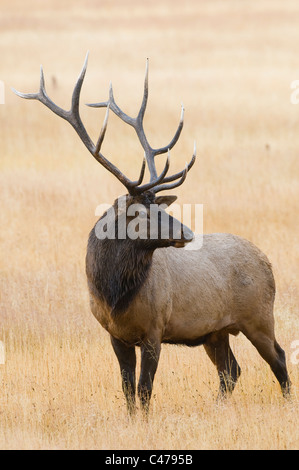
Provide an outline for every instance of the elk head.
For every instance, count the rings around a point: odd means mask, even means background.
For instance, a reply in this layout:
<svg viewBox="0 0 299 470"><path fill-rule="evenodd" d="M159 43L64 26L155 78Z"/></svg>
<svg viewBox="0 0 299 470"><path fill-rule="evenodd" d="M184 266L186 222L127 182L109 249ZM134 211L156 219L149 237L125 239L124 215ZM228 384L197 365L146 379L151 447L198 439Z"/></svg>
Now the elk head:
<svg viewBox="0 0 299 470"><path fill-rule="evenodd" d="M113 219L115 224L124 213L119 214L119 208L121 201L125 201L124 205L126 209L126 228L130 221L130 209L133 205L140 204L140 210L138 216L141 225L142 219L148 220L143 225L142 235L138 239L146 240L152 247L165 246L174 246L179 247L193 240L193 233L173 217L166 215L165 208L175 201L177 196L156 196L157 192L173 189L181 185L185 180L188 172L195 162L196 156L196 149L195 144L192 158L183 170L172 175L167 175L170 165L170 151L179 139L183 127L184 109L182 105L180 121L174 137L168 145L155 149L150 146L145 134L143 123L148 97L148 59L146 65L143 100L137 117L133 118L124 113L115 102L112 86L110 83L109 96L107 101L87 105L98 108L107 108L102 128L96 144L90 138L82 122L79 111L80 94L87 67L88 53L73 91L70 110L65 110L56 105L46 94L43 70L41 66L40 81L40 88L38 93L28 94L21 93L13 89L16 94L22 98L38 100L56 114L70 123L86 147L95 159L117 178L127 189L127 195L115 201L113 208L117 211L117 216ZM136 181L132 181L123 174L119 169L103 156L101 149L108 123L109 110L113 111L120 119L134 128L144 151L144 157L139 177ZM167 153L167 159L162 171L158 176L155 161L156 156ZM150 226L150 220L155 212L158 222L154 236ZM150 182L143 183L146 163L150 173ZM169 237L161 236L167 225L168 227ZM152 244L148 242L150 238L154 240Z"/></svg>

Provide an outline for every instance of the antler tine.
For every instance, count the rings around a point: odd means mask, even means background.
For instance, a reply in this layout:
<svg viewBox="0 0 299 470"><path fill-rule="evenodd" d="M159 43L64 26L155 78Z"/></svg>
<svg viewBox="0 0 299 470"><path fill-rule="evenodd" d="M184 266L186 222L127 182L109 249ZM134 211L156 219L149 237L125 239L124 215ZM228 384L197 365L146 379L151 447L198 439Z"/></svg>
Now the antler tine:
<svg viewBox="0 0 299 470"><path fill-rule="evenodd" d="M38 93L31 93L25 94L18 91L14 88L12 86L12 91L17 95L22 98L29 99L35 99L40 101L41 96L42 94L41 92L44 88L44 79L42 65L40 67L40 89Z"/></svg>
<svg viewBox="0 0 299 470"><path fill-rule="evenodd" d="M142 124L144 116L147 104L148 96L148 84L149 64L149 60L147 57L146 64L146 68L144 84L144 93L142 102L140 110L138 114L137 120L139 120Z"/></svg>
<svg viewBox="0 0 299 470"><path fill-rule="evenodd" d="M87 68L89 52L87 52L83 66L83 67L75 85L72 96L72 98L71 113L74 114L79 115L79 106L80 96L81 90L85 76Z"/></svg>
<svg viewBox="0 0 299 470"><path fill-rule="evenodd" d="M184 122L184 112L185 110L183 104L181 106L181 110L180 121L178 127L174 136L170 143L169 142L168 146L163 147L154 150L154 156L165 153L170 149L172 149L177 142L180 136L181 132L183 128Z"/></svg>
<svg viewBox="0 0 299 470"><path fill-rule="evenodd" d="M190 170L194 163L196 159L196 144L194 141L194 149L192 158L188 165L187 162L184 169L184 170L174 175L164 178L163 182L164 183L160 185L153 188L153 191L156 193L163 190L167 190L175 188L181 185L185 180L187 176L188 171ZM164 184L175 180L177 179L180 178L179 180L174 182L173 184Z"/></svg>
<svg viewBox="0 0 299 470"><path fill-rule="evenodd" d="M22 93L13 88L12 89L13 92L20 97L26 99L33 99L37 100L41 102L50 109L56 114L65 119L67 119L67 111L64 110L53 103L47 95L45 88L45 84L42 64L40 67L40 88L38 93L27 93L29 94Z"/></svg>
<svg viewBox="0 0 299 470"><path fill-rule="evenodd" d="M163 190L167 190L175 188L179 186L185 181L188 171L188 165L186 162L186 165L182 173L183 173L182 176L179 181L177 181L171 184L162 184L153 188L153 192L156 193Z"/></svg>
<svg viewBox="0 0 299 470"><path fill-rule="evenodd" d="M138 187L142 182L144 177L146 163L146 159L144 156L142 166L141 168L140 175L138 180L134 182L132 182L130 186L133 192L134 192L134 188Z"/></svg>
<svg viewBox="0 0 299 470"><path fill-rule="evenodd" d="M108 105L107 108L104 121L100 133L96 146L95 151L96 156L98 154L99 154L101 147L102 143L104 139L107 128L108 119L109 115L109 111L110 105Z"/></svg>
<svg viewBox="0 0 299 470"><path fill-rule="evenodd" d="M163 183L166 183L171 182L179 178L183 175L184 170L181 171L173 175L165 177L163 181ZM195 162L196 158L196 144L194 141L194 149L192 157L188 165L187 166L187 171L189 172L190 168L191 169Z"/></svg>
<svg viewBox="0 0 299 470"><path fill-rule="evenodd" d="M148 183L143 185L143 186L136 187L136 191L137 193L141 193L149 190L160 184L164 179L169 169L170 163L170 152L168 152L168 154L166 162L163 170L159 176L153 180Z"/></svg>
<svg viewBox="0 0 299 470"><path fill-rule="evenodd" d="M74 128L85 145L92 154L94 151L94 147L93 143L88 135L79 115L79 104L80 94L87 66L88 57L88 53L87 53L82 70L75 85L72 97L72 102L71 109L68 111L63 109L55 104L48 96L45 89L45 83L42 65L41 67L40 78L40 88L38 93L28 94L21 93L14 89L12 90L20 97L27 99L35 99L39 101L57 115L70 123Z"/></svg>
<svg viewBox="0 0 299 470"><path fill-rule="evenodd" d="M119 117L125 122L130 125L134 127L136 119L132 118L122 111L116 103L114 97L113 91L112 82L110 82L109 89L109 100L104 102L94 103L87 103L86 105L90 107L100 108L110 106L110 109Z"/></svg>
<svg viewBox="0 0 299 470"><path fill-rule="evenodd" d="M79 110L80 96L81 91L86 72L88 60L89 52L87 52L83 67L75 85L72 96L72 100L71 109L69 112L69 120L67 119L74 128L85 145L90 152L94 155L95 149L94 145L92 141L87 133L80 116Z"/></svg>

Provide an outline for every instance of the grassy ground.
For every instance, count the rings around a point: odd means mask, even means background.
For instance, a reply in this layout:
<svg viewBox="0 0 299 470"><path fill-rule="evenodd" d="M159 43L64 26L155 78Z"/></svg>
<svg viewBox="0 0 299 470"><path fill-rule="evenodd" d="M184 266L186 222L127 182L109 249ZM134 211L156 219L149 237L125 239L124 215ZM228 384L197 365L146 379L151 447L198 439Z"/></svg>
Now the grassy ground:
<svg viewBox="0 0 299 470"><path fill-rule="evenodd" d="M0 23L0 78L5 84L5 105L0 105L1 172L0 251L0 340L5 344L6 362L0 366L0 448L194 449L293 449L298 447L298 370L291 342L298 340L299 260L298 227L299 174L298 151L299 107L290 103L291 82L299 78L298 43L299 8L297 1L185 1L88 1L82 6L66 0L15 2L2 0ZM293 401L286 403L268 366L244 337L233 338L232 346L243 373L232 398L226 403L215 403L219 381L214 367L201 348L164 346L156 378L149 421L145 423L139 414L133 423L127 418L116 359L112 353L108 335L90 314L84 269L84 261L87 236L96 219L94 212L98 204L111 202L123 192L121 185L92 159L71 128L38 103L21 100L11 93L10 85L24 92L38 91L39 65L44 65L48 93L61 106L69 107L72 88L88 49L91 55L82 94L82 116L92 137L96 139L104 114L103 110L87 109L83 103L107 99L109 82L113 81L116 100L129 114L135 114L141 100L146 56L150 58L150 95L145 123L148 137L153 146L164 146L171 139L179 120L181 100L186 108L184 129L180 141L172 152L172 169L181 169L192 153L194 138L197 142L199 157L186 182L177 192L181 203L204 203L204 232L232 232L250 239L266 253L272 262L277 285L277 297L275 310L277 339L286 352L289 371L293 384ZM132 179L139 173L142 152L131 130L111 115L103 152Z"/></svg>

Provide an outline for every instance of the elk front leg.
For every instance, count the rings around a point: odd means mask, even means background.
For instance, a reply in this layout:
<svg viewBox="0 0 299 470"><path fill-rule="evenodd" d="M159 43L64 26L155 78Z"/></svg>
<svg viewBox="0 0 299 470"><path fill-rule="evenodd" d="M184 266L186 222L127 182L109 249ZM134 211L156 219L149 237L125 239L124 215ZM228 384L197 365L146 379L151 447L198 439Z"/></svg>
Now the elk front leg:
<svg viewBox="0 0 299 470"><path fill-rule="evenodd" d="M160 353L161 347L161 343L155 340L146 340L141 346L141 372L139 381L138 386L138 393L143 411L146 413L148 412L150 400L152 392L154 377L157 369Z"/></svg>
<svg viewBox="0 0 299 470"><path fill-rule="evenodd" d="M134 346L128 346L117 339L111 336L111 342L115 353L119 362L122 380L122 386L124 394L126 399L128 412L132 415L135 411L135 391L136 387L135 382L136 357L135 348Z"/></svg>

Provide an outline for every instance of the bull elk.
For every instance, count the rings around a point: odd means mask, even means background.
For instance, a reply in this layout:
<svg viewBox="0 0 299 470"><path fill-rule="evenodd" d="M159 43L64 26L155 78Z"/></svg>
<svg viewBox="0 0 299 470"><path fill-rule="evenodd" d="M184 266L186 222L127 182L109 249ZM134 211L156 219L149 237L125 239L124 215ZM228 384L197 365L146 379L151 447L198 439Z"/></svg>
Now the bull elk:
<svg viewBox="0 0 299 470"><path fill-rule="evenodd" d="M157 196L158 192L175 188L183 183L196 158L195 148L191 161L183 170L171 175L167 175L170 165L169 152L178 140L183 126L183 107L180 121L174 137L168 145L157 149L151 147L146 137L143 123L148 97L148 61L146 69L143 99L137 117L133 118L124 113L116 103L111 84L108 101L88 105L95 107L107 108L103 126L96 144L92 142L82 122L79 112L79 99L87 65L87 56L84 65L73 91L71 109L67 111L57 106L46 94L43 72L41 68L40 89L37 94L25 94L15 91L22 98L38 100L59 116L69 122L93 157L119 180L126 188L127 194L117 199L112 207L113 211L108 210L90 232L86 258L86 269L92 314L110 334L112 346L119 362L123 388L129 412L135 412L135 390L136 346L141 348L141 371L138 386L138 393L143 411L148 409L162 343L179 344L190 346L203 345L209 357L217 369L220 381L219 396L225 396L233 391L241 371L229 344L229 334L237 335L240 331L248 338L271 368L281 387L284 396L288 395L290 387L284 352L275 339L273 309L275 293L275 284L271 266L266 256L250 242L232 234L216 233L204 235L202 248L196 251L180 249L193 239L193 232L163 210L176 200L176 196ZM145 154L139 177L136 181L131 181L101 153L101 146L106 132L109 109L122 120L134 128ZM143 233L134 239L118 236L119 221L124 222L126 228L131 220L130 209L136 203L140 208L138 217L146 220ZM159 206L157 237L150 236L150 222L151 208ZM114 229L115 237L97 237L97 228L105 218L106 224ZM168 153L163 171L158 176L155 159L158 155ZM150 174L150 182L143 183L146 163ZM166 223L169 234L167 238L161 236Z"/></svg>

